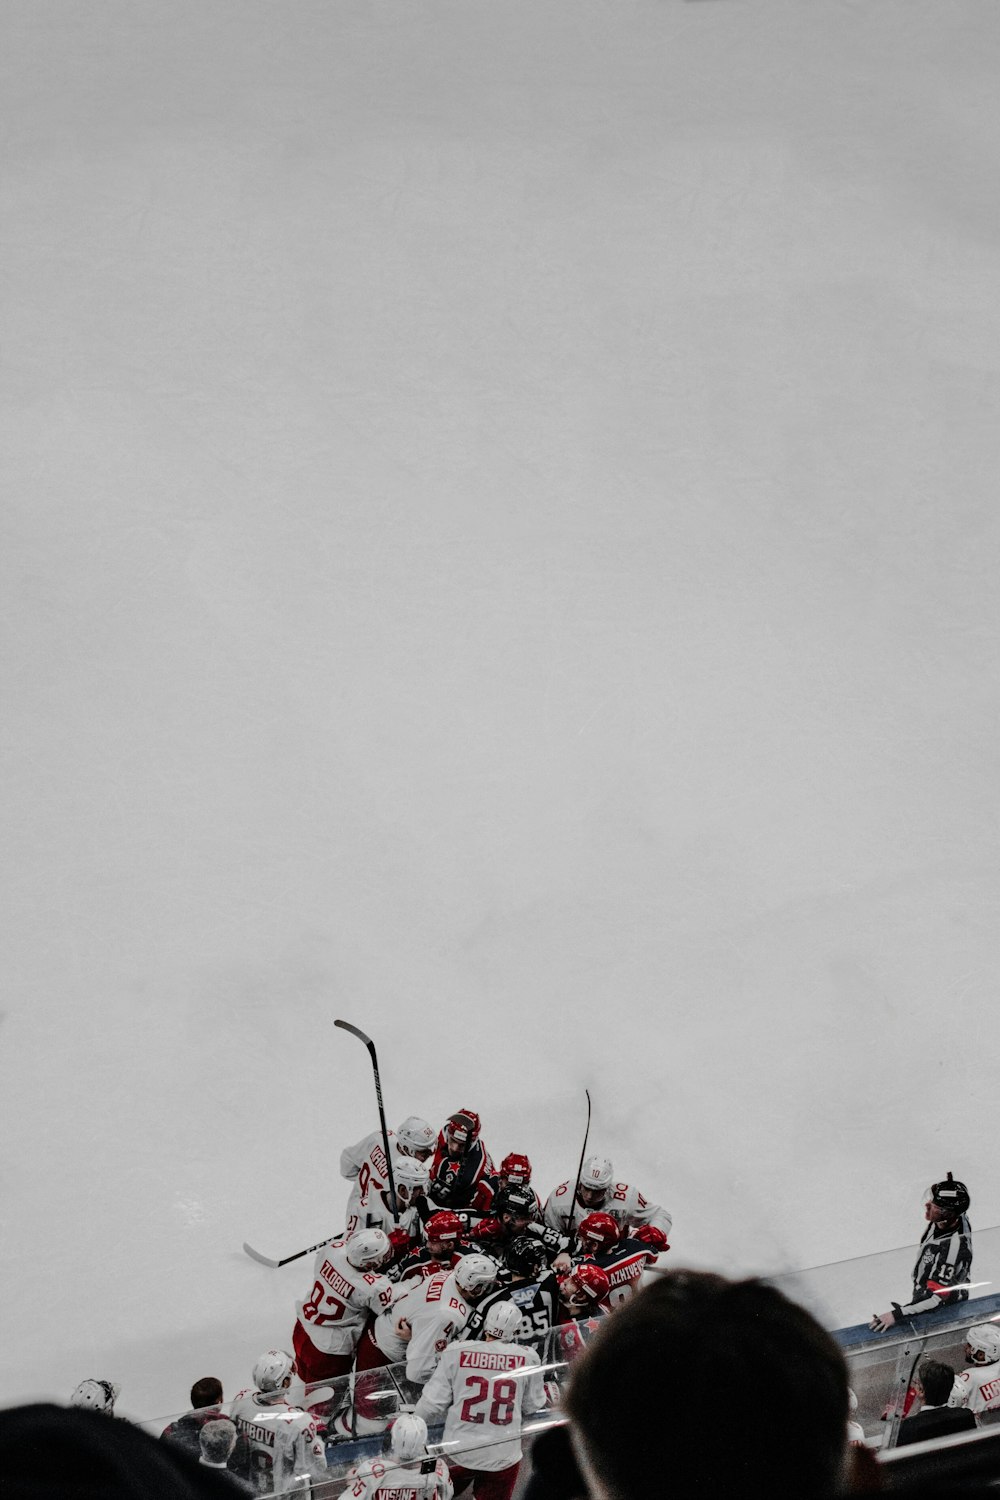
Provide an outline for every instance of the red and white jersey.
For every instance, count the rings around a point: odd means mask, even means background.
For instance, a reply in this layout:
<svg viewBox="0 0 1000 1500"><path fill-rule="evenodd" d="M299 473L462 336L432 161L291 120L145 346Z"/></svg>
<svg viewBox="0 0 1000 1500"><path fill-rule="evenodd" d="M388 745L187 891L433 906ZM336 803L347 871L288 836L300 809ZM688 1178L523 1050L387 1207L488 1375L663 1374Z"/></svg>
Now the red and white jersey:
<svg viewBox="0 0 1000 1500"><path fill-rule="evenodd" d="M491 1472L508 1468L521 1459L521 1415L545 1408L546 1400L538 1353L529 1348L509 1342L462 1340L445 1349L414 1410L430 1424L446 1411L442 1445L460 1466L474 1471Z"/></svg>
<svg viewBox="0 0 1000 1500"><path fill-rule="evenodd" d="M340 1169L342 1177L355 1180L348 1201L346 1215L346 1232L350 1234L360 1227L383 1227L381 1223L367 1225L366 1218L368 1211L377 1212L371 1205L378 1203L380 1193L388 1186L388 1167L381 1132L377 1131L371 1133L354 1145L346 1148L341 1152ZM397 1156L399 1151L394 1132L387 1131L390 1149Z"/></svg>
<svg viewBox="0 0 1000 1500"><path fill-rule="evenodd" d="M394 1290L393 1284L384 1274L359 1271L348 1262L346 1245L331 1242L319 1249L314 1263L313 1286L307 1297L296 1305L297 1317L315 1348L325 1353L348 1354L356 1347L369 1314L378 1315L391 1304Z"/></svg>
<svg viewBox="0 0 1000 1500"><path fill-rule="evenodd" d="M329 1476L324 1446L313 1420L307 1412L290 1404L282 1395L263 1395L250 1388L239 1393L230 1406L230 1416L248 1445L251 1481L258 1494L265 1495L284 1491L297 1482L297 1489L307 1480L326 1480Z"/></svg>
<svg viewBox="0 0 1000 1500"><path fill-rule="evenodd" d="M465 1326L472 1309L456 1285L453 1271L434 1275L417 1283L409 1281L396 1288L397 1298L391 1309L377 1318L372 1331L377 1346L394 1362L406 1359L406 1379L421 1385L430 1377L442 1353ZM400 1319L405 1319L411 1331L408 1341L402 1339L397 1331Z"/></svg>
<svg viewBox="0 0 1000 1500"><path fill-rule="evenodd" d="M378 1459L366 1461L349 1470L347 1477L348 1484L340 1500L452 1500L454 1488L447 1465L442 1457L401 1465Z"/></svg>
<svg viewBox="0 0 1000 1500"><path fill-rule="evenodd" d="M415 1245L419 1243L421 1236L422 1222L415 1207L404 1208L397 1202L400 1209L398 1220L394 1220L389 1205L389 1194L388 1189L370 1194L366 1203L357 1203L354 1212L359 1221L354 1228L380 1228L388 1235L391 1229L397 1224L404 1230ZM355 1229L348 1229L347 1234L353 1233Z"/></svg>
<svg viewBox="0 0 1000 1500"><path fill-rule="evenodd" d="M661 1230L668 1238L672 1225L672 1217L663 1207L647 1200L636 1188L627 1183L613 1183L606 1191L603 1202L598 1205L583 1206L578 1202L571 1208L571 1198L575 1181L571 1179L560 1184L548 1195L543 1212L544 1223L562 1234L570 1234L578 1227L583 1218L594 1212L602 1212L614 1218L623 1232L645 1225L651 1225Z"/></svg>
<svg viewBox="0 0 1000 1500"><path fill-rule="evenodd" d="M959 1372L956 1376L948 1402L948 1407L964 1407L976 1414L1000 1408L1000 1363L994 1362L987 1365L975 1365Z"/></svg>

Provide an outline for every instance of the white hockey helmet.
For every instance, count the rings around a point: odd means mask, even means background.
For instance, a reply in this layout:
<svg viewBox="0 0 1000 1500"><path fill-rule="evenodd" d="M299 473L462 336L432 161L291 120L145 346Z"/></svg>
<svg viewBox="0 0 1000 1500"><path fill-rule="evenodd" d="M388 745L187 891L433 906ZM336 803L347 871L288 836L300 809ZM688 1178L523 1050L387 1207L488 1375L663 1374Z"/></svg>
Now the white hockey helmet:
<svg viewBox="0 0 1000 1500"><path fill-rule="evenodd" d="M610 1159L594 1155L587 1158L583 1164L580 1176L580 1188L598 1192L605 1192L612 1184L614 1180L614 1168Z"/></svg>
<svg viewBox="0 0 1000 1500"><path fill-rule="evenodd" d="M429 1169L426 1162L410 1156L398 1156L393 1165L393 1180L396 1187L406 1189L408 1198L412 1197L415 1190L420 1189L426 1190L429 1183Z"/></svg>
<svg viewBox="0 0 1000 1500"><path fill-rule="evenodd" d="M415 1116L409 1116L398 1126L396 1133L396 1138L400 1151L410 1155L422 1154L421 1160L433 1154L436 1141L435 1133L427 1121Z"/></svg>
<svg viewBox="0 0 1000 1500"><path fill-rule="evenodd" d="M363 1270L376 1269L387 1261L392 1252L389 1238L383 1230L376 1228L365 1228L357 1231L351 1235L346 1244L346 1254L349 1264L356 1269Z"/></svg>
<svg viewBox="0 0 1000 1500"><path fill-rule="evenodd" d="M467 1296L476 1297L490 1290L496 1284L498 1265L491 1257L476 1253L463 1255L455 1265L454 1274L457 1286Z"/></svg>
<svg viewBox="0 0 1000 1500"><path fill-rule="evenodd" d="M512 1301L505 1300L493 1303L486 1312L483 1325L483 1336L501 1340L509 1340L514 1337L521 1324L523 1315L520 1310Z"/></svg>
<svg viewBox="0 0 1000 1500"><path fill-rule="evenodd" d="M969 1327L966 1331L966 1343L969 1349L972 1362L978 1364L991 1364L1000 1360L1000 1330L992 1322Z"/></svg>
<svg viewBox="0 0 1000 1500"><path fill-rule="evenodd" d="M856 1412L858 1408L858 1399L855 1392L852 1388L848 1388L848 1409L852 1414Z"/></svg>
<svg viewBox="0 0 1000 1500"><path fill-rule="evenodd" d="M74 1407L95 1410L109 1415L113 1414L114 1404L121 1390L121 1386L102 1379L84 1379L76 1388L69 1399L69 1406Z"/></svg>
<svg viewBox="0 0 1000 1500"><path fill-rule="evenodd" d="M270 1349L260 1356L253 1369L252 1376L256 1389L263 1393L270 1393L280 1390L291 1376L294 1369L294 1360L291 1354L282 1350Z"/></svg>
<svg viewBox="0 0 1000 1500"><path fill-rule="evenodd" d="M397 1416L390 1429L390 1445L392 1456L399 1462L412 1461L425 1455L428 1432L426 1421L418 1414L405 1412Z"/></svg>

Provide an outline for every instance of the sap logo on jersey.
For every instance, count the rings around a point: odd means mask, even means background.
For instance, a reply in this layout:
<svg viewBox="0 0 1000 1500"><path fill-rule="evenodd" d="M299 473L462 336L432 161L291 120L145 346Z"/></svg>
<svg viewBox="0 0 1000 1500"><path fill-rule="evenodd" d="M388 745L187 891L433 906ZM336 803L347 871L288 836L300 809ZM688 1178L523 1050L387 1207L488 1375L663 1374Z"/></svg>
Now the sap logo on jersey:
<svg viewBox="0 0 1000 1500"><path fill-rule="evenodd" d="M526 1360L524 1355L495 1353L484 1351L464 1351L460 1354L459 1363L460 1367L495 1371L516 1369L524 1365Z"/></svg>
<svg viewBox="0 0 1000 1500"><path fill-rule="evenodd" d="M349 1297L353 1290L352 1286L345 1280L329 1261L325 1259L320 1273L324 1281L335 1290Z"/></svg>

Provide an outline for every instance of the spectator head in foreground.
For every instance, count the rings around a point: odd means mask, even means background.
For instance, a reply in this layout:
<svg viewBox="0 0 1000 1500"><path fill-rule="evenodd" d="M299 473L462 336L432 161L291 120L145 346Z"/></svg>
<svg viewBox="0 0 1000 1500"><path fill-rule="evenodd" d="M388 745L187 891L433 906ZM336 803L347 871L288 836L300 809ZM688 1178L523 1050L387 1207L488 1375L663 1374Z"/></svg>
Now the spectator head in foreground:
<svg viewBox="0 0 1000 1500"><path fill-rule="evenodd" d="M196 1459L172 1445L161 1442L127 1420L102 1421L90 1410L40 1404L0 1410L0 1490L4 1500L203 1500L232 1500L234 1490L231 1476L199 1464Z"/></svg>
<svg viewBox="0 0 1000 1500"><path fill-rule="evenodd" d="M77 1408L93 1410L110 1416L114 1416L114 1406L121 1389L119 1385L100 1379L84 1379L75 1389L69 1399L69 1406Z"/></svg>
<svg viewBox="0 0 1000 1500"><path fill-rule="evenodd" d="M848 1486L848 1379L845 1361L836 1343L807 1312L772 1287L756 1280L732 1281L715 1274L678 1270L664 1273L606 1318L574 1365L564 1403L573 1444L593 1500L645 1500L667 1461L672 1485L681 1492L740 1497L793 1494L800 1500L834 1494Z"/></svg>
<svg viewBox="0 0 1000 1500"><path fill-rule="evenodd" d="M210 1467L226 1469L237 1440L237 1430L234 1423L226 1417L221 1417L203 1424L199 1434L200 1450L200 1463Z"/></svg>

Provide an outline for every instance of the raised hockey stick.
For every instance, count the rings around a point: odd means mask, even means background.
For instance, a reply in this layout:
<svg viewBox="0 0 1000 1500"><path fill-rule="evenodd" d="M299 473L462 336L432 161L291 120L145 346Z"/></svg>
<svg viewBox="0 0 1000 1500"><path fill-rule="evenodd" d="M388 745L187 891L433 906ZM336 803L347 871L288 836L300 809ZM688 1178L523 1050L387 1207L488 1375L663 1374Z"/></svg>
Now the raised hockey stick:
<svg viewBox="0 0 1000 1500"><path fill-rule="evenodd" d="M388 1137L380 1080L380 1076L375 1046L372 1040L356 1026L341 1019L335 1019L334 1024L356 1036L368 1049L372 1063L383 1144L385 1151L392 1212L394 1223L398 1224L400 1217L392 1167L392 1160Z"/></svg>
<svg viewBox="0 0 1000 1500"><path fill-rule="evenodd" d="M573 1221L582 1172L582 1168L585 1157L589 1135L591 1119L591 1101L589 1090L585 1090L587 1102L587 1122L581 1151L573 1194L570 1206L566 1233L573 1239L574 1234Z"/></svg>
<svg viewBox="0 0 1000 1500"><path fill-rule="evenodd" d="M319 1242L282 1259L269 1258L244 1241L242 1248L246 1254L260 1263L272 1268L278 1268L307 1255L327 1244L335 1236L331 1236Z"/></svg>

